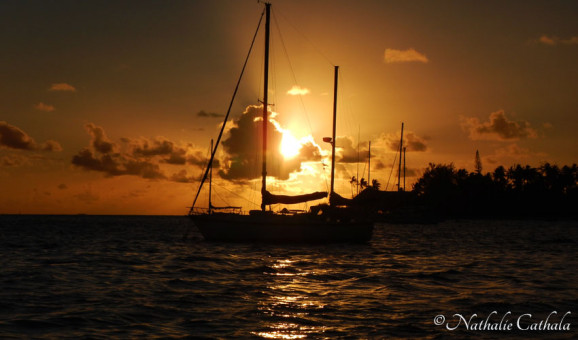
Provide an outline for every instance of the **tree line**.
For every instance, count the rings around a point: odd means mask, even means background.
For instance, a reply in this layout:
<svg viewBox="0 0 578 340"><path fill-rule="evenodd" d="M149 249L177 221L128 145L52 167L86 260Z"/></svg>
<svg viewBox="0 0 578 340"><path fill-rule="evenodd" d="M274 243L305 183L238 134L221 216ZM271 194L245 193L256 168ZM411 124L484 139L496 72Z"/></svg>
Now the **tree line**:
<svg viewBox="0 0 578 340"><path fill-rule="evenodd" d="M482 173L481 163L474 172L469 172L465 169L456 169L453 164L438 164L430 163L423 175L413 186L413 198L408 204L427 208L431 212L443 217L541 217L546 218L569 217L578 217L578 169L577 165L559 167L550 163L546 163L538 167L515 165L507 169L500 165L491 173Z"/></svg>

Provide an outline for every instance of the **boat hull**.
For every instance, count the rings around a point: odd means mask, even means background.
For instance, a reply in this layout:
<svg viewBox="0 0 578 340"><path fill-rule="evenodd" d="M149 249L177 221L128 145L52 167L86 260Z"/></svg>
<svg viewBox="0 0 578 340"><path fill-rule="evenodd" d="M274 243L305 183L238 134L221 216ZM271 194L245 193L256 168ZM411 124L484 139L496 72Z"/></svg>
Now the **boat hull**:
<svg viewBox="0 0 578 340"><path fill-rule="evenodd" d="M329 221L318 216L311 216L306 214L293 216L277 215L266 215L206 214L204 215L190 215L193 222L207 241L222 242L238 242L293 243L366 243L371 239L373 231L373 222L359 221Z"/></svg>

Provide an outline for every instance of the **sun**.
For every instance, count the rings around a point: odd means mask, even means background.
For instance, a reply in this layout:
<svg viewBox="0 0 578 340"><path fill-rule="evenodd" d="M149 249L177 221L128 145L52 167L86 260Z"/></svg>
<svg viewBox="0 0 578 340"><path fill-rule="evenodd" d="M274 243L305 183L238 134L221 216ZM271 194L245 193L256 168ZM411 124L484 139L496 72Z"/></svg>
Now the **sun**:
<svg viewBox="0 0 578 340"><path fill-rule="evenodd" d="M302 145L288 130L285 130L284 129L280 147L280 151L282 155L285 159L291 159L298 155Z"/></svg>

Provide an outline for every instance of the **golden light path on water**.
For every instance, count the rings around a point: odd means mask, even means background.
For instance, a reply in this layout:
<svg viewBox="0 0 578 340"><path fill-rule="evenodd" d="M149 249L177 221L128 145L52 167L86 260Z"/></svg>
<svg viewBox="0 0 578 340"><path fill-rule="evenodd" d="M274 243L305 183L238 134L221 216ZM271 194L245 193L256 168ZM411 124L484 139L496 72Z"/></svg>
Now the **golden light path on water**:
<svg viewBox="0 0 578 340"><path fill-rule="evenodd" d="M314 325L305 325L295 322L296 319L300 320L304 320L310 317L311 310L321 310L326 306L319 299L315 299L310 296L324 295L324 287L308 282L307 277L311 275L319 274L319 271L313 270L302 270L296 267L297 260L287 259L277 259L271 266L273 272L266 272L265 274L274 278L281 278L281 283L274 279L275 284L267 286L268 290L274 293L263 301L259 302L259 310L264 314L271 317L274 321L267 325L270 331L253 332L253 334L268 339L300 339L307 338L310 333L323 333L327 327Z"/></svg>

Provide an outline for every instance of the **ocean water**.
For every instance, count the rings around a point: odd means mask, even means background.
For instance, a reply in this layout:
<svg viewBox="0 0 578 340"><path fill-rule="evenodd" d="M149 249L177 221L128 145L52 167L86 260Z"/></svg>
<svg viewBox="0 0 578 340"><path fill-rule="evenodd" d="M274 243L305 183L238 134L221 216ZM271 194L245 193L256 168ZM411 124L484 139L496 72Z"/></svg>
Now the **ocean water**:
<svg viewBox="0 0 578 340"><path fill-rule="evenodd" d="M0 338L106 339L113 338L251 338L259 339L414 338L432 339L445 338L578 338L578 223L574 221L450 221L432 225L377 225L372 241L366 245L303 245L229 244L205 242L186 217L90 216L0 216Z"/></svg>

